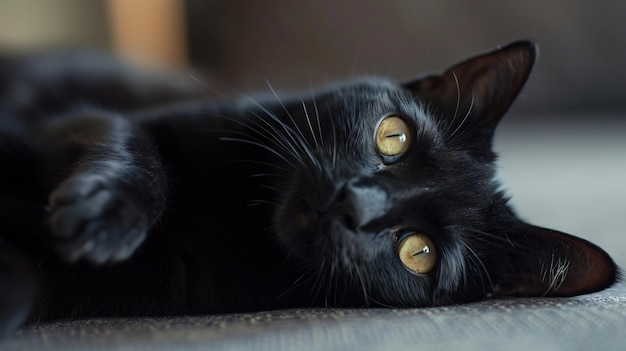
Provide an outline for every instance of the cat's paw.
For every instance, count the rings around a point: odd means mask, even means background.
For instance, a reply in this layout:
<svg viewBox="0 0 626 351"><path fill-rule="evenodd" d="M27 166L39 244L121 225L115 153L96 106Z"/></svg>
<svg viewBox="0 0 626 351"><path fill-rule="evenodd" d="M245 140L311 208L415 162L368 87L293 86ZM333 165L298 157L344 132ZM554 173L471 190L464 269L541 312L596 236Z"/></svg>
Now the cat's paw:
<svg viewBox="0 0 626 351"><path fill-rule="evenodd" d="M148 230L148 222L147 215L140 210L129 195L102 176L92 174L75 176L62 183L50 196L50 209L49 226L53 236L58 240L57 248L62 258L68 261L72 262L82 259L98 264L126 260L144 240Z"/></svg>

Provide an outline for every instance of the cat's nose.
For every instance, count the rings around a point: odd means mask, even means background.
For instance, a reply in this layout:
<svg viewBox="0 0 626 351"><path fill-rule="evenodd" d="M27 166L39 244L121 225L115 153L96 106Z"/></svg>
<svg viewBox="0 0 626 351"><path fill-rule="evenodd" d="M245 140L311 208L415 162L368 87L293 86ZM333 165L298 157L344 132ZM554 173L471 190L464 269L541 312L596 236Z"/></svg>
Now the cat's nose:
<svg viewBox="0 0 626 351"><path fill-rule="evenodd" d="M337 215L349 229L356 230L364 227L372 221L384 215L389 210L389 200L387 191L379 185L372 182L366 179L366 180L353 181L346 184L339 190L336 199L335 215Z"/></svg>

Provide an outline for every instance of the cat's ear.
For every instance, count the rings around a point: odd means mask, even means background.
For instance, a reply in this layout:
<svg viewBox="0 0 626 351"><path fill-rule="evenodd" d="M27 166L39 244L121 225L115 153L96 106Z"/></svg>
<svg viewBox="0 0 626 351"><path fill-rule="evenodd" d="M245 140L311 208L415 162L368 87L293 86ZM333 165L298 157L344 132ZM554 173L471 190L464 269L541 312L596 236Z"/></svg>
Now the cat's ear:
<svg viewBox="0 0 626 351"><path fill-rule="evenodd" d="M525 83L535 62L536 54L536 46L530 41L520 41L481 55L469 59L453 66L440 75L432 75L418 78L404 84L403 87L411 92L415 98L426 105L429 110L448 120L452 125L448 129L452 131L462 129L475 131L490 136L499 121L511 104Z"/></svg>
<svg viewBox="0 0 626 351"><path fill-rule="evenodd" d="M536 296L570 296L598 291L608 287L616 281L619 274L616 265L606 252L590 242L564 233L520 222L505 230L505 239L497 254L487 259L493 291L497 295Z"/></svg>

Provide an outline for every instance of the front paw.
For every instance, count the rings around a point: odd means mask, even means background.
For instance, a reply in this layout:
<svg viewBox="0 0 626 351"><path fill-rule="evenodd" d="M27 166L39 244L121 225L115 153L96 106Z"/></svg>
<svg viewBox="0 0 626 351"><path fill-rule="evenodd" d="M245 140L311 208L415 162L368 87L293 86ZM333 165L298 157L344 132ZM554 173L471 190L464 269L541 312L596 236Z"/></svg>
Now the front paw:
<svg viewBox="0 0 626 351"><path fill-rule="evenodd" d="M83 259L99 264L127 259L144 240L148 229L148 221L147 216L121 187L99 175L79 175L71 178L60 185L50 196L50 209L49 226L53 235L58 239L57 248L62 258L71 262Z"/></svg>

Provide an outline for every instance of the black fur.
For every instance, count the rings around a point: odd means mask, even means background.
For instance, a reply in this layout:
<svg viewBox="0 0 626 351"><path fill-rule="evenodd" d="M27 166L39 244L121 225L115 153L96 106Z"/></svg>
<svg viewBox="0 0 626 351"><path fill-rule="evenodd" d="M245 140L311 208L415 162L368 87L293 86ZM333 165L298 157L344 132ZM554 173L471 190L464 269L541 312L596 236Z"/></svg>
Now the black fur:
<svg viewBox="0 0 626 351"><path fill-rule="evenodd" d="M8 333L23 323L81 317L191 314L247 311L304 306L428 306L473 301L493 295L571 295L601 290L616 281L617 267L604 251L581 239L521 222L512 211L494 176L495 156L490 146L494 129L523 85L535 60L535 47L529 42L519 42L458 64L440 75L426 76L400 85L383 79L366 79L299 96L279 95L271 89L269 96L215 102L205 97L205 89L191 81L183 84L153 77L99 58L63 58L18 62L2 69L0 122L0 332ZM412 230L428 234L440 253L433 273L415 274L404 267L397 255L397 240ZM380 119L392 113L408 121L414 138L408 153L393 159L378 153L374 136Z"/></svg>

